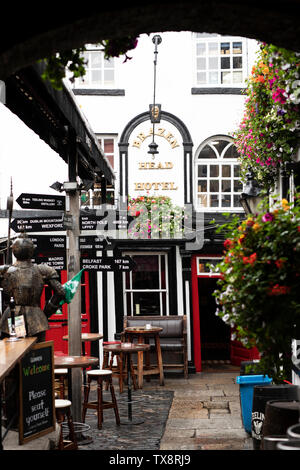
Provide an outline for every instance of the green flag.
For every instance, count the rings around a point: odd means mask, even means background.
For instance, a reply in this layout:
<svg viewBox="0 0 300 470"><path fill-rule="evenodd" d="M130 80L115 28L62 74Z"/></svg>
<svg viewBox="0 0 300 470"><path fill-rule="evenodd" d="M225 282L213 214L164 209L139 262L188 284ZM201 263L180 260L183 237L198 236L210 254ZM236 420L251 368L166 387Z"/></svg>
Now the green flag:
<svg viewBox="0 0 300 470"><path fill-rule="evenodd" d="M85 270L83 269L77 273L72 279L63 284L63 287L65 291L65 299L60 302L60 305L64 305L62 304L67 303L69 304L73 298L80 283L82 272Z"/></svg>

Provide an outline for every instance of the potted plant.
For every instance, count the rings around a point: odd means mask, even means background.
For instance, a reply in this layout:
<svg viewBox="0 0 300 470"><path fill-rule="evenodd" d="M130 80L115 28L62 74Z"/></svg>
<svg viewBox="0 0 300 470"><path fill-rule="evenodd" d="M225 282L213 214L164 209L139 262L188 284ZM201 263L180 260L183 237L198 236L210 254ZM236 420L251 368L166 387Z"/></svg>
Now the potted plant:
<svg viewBox="0 0 300 470"><path fill-rule="evenodd" d="M224 243L224 257L213 270L222 276L218 283L218 288L214 293L218 307L216 314L235 329L237 337L245 347L257 347L260 353L260 359L256 366L257 373L270 376L279 385L288 379L291 368L291 342L300 336L300 299L299 295L300 281L300 194L295 194L293 203L273 197L265 197L261 204L260 213L249 217L241 223L236 215L218 230L226 230L228 237Z"/></svg>

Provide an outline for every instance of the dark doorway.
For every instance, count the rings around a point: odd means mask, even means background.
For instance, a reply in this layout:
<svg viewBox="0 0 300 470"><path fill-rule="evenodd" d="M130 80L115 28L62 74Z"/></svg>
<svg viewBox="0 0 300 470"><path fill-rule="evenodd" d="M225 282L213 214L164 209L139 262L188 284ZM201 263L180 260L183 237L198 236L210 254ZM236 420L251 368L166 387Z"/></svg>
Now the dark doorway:
<svg viewBox="0 0 300 470"><path fill-rule="evenodd" d="M217 288L217 279L202 278L198 278L199 305L200 321L201 353L202 361L215 360L230 361L230 346L231 328L219 317L215 315L217 306L212 292Z"/></svg>

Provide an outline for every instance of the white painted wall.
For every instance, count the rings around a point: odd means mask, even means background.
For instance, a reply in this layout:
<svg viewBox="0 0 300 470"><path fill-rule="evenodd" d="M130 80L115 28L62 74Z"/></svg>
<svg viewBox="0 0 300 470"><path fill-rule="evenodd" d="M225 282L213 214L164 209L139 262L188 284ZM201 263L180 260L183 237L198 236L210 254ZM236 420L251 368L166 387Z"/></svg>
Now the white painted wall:
<svg viewBox="0 0 300 470"><path fill-rule="evenodd" d="M221 95L217 94L197 95L192 95L191 89L196 86L195 80L196 76L195 69L196 60L194 39L191 32L161 32L162 42L158 46L156 92L156 103L162 104L162 110L166 111L175 115L185 123L192 137L194 155L201 143L210 136L220 134L230 135L238 126L243 116L245 95ZM118 134L118 141L122 132L129 121L139 114L149 110L149 106L153 101L153 77L154 45L152 41L154 33L150 35L144 34L139 37L137 48L127 53L132 59L124 62L124 56L115 60L115 71L116 81L114 86L107 87L125 89L125 96L95 96L77 95L76 98L81 109L87 117L95 133L104 134ZM249 74L254 62L257 47L257 41L247 39L247 69Z"/></svg>

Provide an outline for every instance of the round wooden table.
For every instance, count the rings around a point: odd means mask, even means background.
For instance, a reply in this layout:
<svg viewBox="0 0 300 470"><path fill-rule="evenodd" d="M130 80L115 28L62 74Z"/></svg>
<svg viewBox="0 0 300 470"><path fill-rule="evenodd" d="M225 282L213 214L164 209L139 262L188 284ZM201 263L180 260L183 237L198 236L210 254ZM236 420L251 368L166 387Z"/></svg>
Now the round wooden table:
<svg viewBox="0 0 300 470"><path fill-rule="evenodd" d="M143 352L150 350L150 344L145 344L123 343L118 344L114 344L103 346L104 351L111 351L119 353L127 357L127 378L128 398L127 402L128 406L128 420L121 419L121 424L140 424L145 421L141 419L132 419L132 385L130 369L131 358L130 354L136 353L139 355L138 362L138 368L143 369Z"/></svg>
<svg viewBox="0 0 300 470"><path fill-rule="evenodd" d="M81 333L82 351L82 355L85 356L86 354L85 346L85 342L90 342L102 339L103 338L103 334L97 333ZM86 371L84 368L83 373L84 381L84 385L86 385ZM64 335L66 336L63 336L63 340L69 340L69 336L68 335Z"/></svg>
<svg viewBox="0 0 300 470"><path fill-rule="evenodd" d="M87 356L54 356L54 364L55 368L68 368L68 397L71 402L72 400L72 391L71 382L72 384L71 375L71 369L78 367L85 369L91 366L99 363L99 359L97 357Z"/></svg>
<svg viewBox="0 0 300 470"><path fill-rule="evenodd" d="M82 354L85 355L85 342L90 342L102 339L103 338L103 334L97 333L83 333L81 334L82 348ZM64 337L63 335L63 340L68 340L70 336L66 335Z"/></svg>
<svg viewBox="0 0 300 470"><path fill-rule="evenodd" d="M164 385L164 376L162 358L159 334L163 329L162 327L153 327L149 328L143 327L126 327L125 330L125 337L132 341L134 337L137 337L138 344L149 344L149 338L154 337L157 362L157 366L150 366L150 351L147 351L146 356L146 363L142 370L138 367L138 387L142 389L143 381L143 376L147 376L155 374L159 374L160 380L160 385Z"/></svg>

